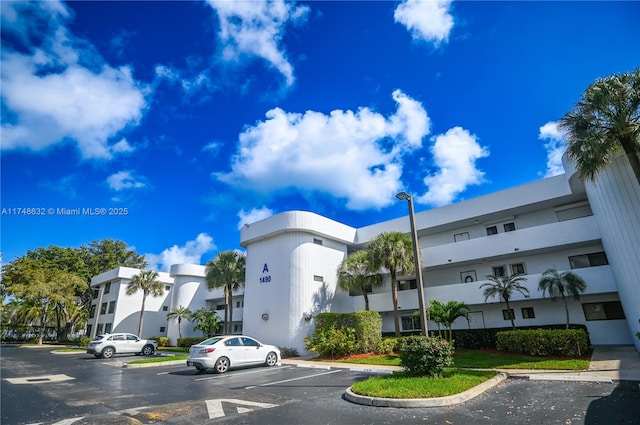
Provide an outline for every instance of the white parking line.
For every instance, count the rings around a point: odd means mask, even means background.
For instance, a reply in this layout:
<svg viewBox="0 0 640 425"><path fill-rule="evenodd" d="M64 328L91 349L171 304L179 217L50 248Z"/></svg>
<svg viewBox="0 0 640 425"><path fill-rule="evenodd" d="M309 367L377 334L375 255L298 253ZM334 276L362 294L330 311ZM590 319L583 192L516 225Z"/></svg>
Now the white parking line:
<svg viewBox="0 0 640 425"><path fill-rule="evenodd" d="M250 389L260 387L264 387L289 382L320 376L325 375L341 372L344 371L341 369L337 369L339 370L334 370L327 372L320 373L312 375L295 378L284 380L269 383L252 386L245 387L245 389Z"/></svg>
<svg viewBox="0 0 640 425"><path fill-rule="evenodd" d="M213 376L198 378L194 379L195 382L208 380L215 379L221 379L226 377L230 378L230 377L248 374L261 373L265 373L265 369L258 369L254 370L239 372L234 372L230 374L217 374ZM290 365L281 367L269 369L271 371L286 369L290 368Z"/></svg>

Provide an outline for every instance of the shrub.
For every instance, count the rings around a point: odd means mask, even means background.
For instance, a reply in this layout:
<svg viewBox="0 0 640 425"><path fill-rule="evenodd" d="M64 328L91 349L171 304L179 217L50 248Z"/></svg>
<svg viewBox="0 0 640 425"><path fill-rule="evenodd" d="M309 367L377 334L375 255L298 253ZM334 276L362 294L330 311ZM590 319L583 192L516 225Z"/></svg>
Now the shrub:
<svg viewBox="0 0 640 425"><path fill-rule="evenodd" d="M197 344L204 340L204 338L200 337L185 337L183 338L179 338L177 341L177 346L180 347L189 347L193 345Z"/></svg>
<svg viewBox="0 0 640 425"><path fill-rule="evenodd" d="M365 353L371 353L375 351L382 337L381 329L382 327L382 320L380 314L374 311L359 311L352 313L320 313L315 318L316 325L315 332L321 331L332 328L337 329L352 328L355 332L356 337L359 342L358 352Z"/></svg>
<svg viewBox="0 0 640 425"><path fill-rule="evenodd" d="M403 339L401 344L400 357L402 365L410 375L440 377L444 368L449 367L453 364L453 346L446 340L439 337L428 337L412 336Z"/></svg>
<svg viewBox="0 0 640 425"><path fill-rule="evenodd" d="M159 347L168 347L170 344L169 337L159 336L157 337L148 338L157 342Z"/></svg>
<svg viewBox="0 0 640 425"><path fill-rule="evenodd" d="M376 354L390 354L399 352L399 342L402 340L399 338L387 337L381 339L376 348L375 351Z"/></svg>
<svg viewBox="0 0 640 425"><path fill-rule="evenodd" d="M89 344L92 340L92 338L88 336L84 336L80 338L78 342L78 345L82 347L88 347Z"/></svg>
<svg viewBox="0 0 640 425"><path fill-rule="evenodd" d="M337 357L343 357L358 351L359 345L354 328L348 327L338 329L331 327L320 330L316 330L312 338L305 338L305 341L307 350L315 352L322 356L327 356L332 358Z"/></svg>
<svg viewBox="0 0 640 425"><path fill-rule="evenodd" d="M517 330L497 332L497 349L502 351L541 356L555 355L564 356L572 356L581 355L588 351L588 340L587 333L582 329L537 329L533 330Z"/></svg>
<svg viewBox="0 0 640 425"><path fill-rule="evenodd" d="M299 354L296 348L280 347L279 348L281 353L281 357L284 358L299 357Z"/></svg>

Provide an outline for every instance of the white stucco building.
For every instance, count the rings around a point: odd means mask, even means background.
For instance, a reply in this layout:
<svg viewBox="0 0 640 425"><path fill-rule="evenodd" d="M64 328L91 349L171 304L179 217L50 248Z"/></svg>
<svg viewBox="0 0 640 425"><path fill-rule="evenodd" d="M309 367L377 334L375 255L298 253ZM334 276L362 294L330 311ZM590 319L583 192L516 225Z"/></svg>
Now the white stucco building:
<svg viewBox="0 0 640 425"><path fill-rule="evenodd" d="M583 183L565 157L566 173L509 189L416 214L426 300L461 301L471 307L470 322L458 318L453 328L510 327L509 314L513 314L517 327L565 323L563 302L552 302L537 290L542 272L553 266L560 271L573 271L587 282L587 290L578 301L570 300L570 323L586 325L593 345L635 345L640 352L640 342L635 336L640 327L640 190L628 164L621 159L597 178L595 183ZM363 248L382 231L411 231L408 216L356 229L310 212L288 211L242 227L240 243L247 253L247 267L244 291L234 295L234 330L276 345L304 350L304 338L313 332L314 315L323 311L349 312L364 309L363 295L339 290L336 286L336 269L349 252ZM168 275L161 275L169 290L162 301L146 302L144 336L167 335L173 343L178 334L176 322L166 322L166 312L181 304L195 310L205 305L224 310L222 290L208 291L204 282L204 265L174 265ZM95 314L90 321L93 330L98 332L109 324L113 330L135 331L141 300L124 295L122 288L135 270L120 268L95 277L91 283L96 289L96 307L115 301L114 311L107 305L105 314ZM511 303L512 313L507 312L503 303L495 299L484 300L480 286L489 274L509 274L524 273L529 298L516 294ZM400 276L399 306L403 333L413 331L420 323L412 317L419 305L414 276ZM370 309L382 313L384 332L393 332L393 313L388 276L385 285L369 293ZM182 335L196 335L191 324L183 324ZM105 294L108 283L121 289L115 293ZM430 321L429 330L437 329Z"/></svg>

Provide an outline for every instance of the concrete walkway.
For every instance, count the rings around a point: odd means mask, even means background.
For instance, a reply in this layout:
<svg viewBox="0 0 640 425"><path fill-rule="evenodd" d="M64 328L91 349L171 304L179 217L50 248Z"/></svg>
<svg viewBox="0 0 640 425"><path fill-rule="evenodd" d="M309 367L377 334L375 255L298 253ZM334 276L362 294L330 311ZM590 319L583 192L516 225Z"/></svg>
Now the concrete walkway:
<svg viewBox="0 0 640 425"><path fill-rule="evenodd" d="M528 370L516 370L512 369L498 370L500 373L489 381L462 393L446 397L422 399L390 399L364 396L353 393L350 388L345 391L345 399L358 404L385 407L437 407L448 406L464 402L492 388L509 377L520 378L527 378L531 380L545 380L599 382L611 383L618 380L640 381L640 355L635 347L595 347L588 370L584 371ZM401 366L391 366L364 365L296 359L284 359L281 363L305 367L327 369L348 369L354 372L362 372L388 374L402 370Z"/></svg>

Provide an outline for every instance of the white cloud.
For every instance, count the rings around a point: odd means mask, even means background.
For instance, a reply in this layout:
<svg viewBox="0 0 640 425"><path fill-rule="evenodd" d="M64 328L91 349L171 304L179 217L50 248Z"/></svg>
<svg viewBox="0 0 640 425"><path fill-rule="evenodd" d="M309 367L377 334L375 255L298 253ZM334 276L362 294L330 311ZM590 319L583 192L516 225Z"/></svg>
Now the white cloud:
<svg viewBox="0 0 640 425"><path fill-rule="evenodd" d="M175 264L200 264L202 255L217 248L213 242L213 238L205 233L201 233L193 240L188 241L182 246L175 245L164 250L159 254L145 254L145 259L148 263L150 268L162 271L169 271L170 267Z"/></svg>
<svg viewBox="0 0 640 425"><path fill-rule="evenodd" d="M566 142L561 131L559 130L557 122L549 122L539 128L539 139L548 141L544 145L547 155L547 163L545 177L549 177L565 173L564 166L562 162L562 156L566 149Z"/></svg>
<svg viewBox="0 0 640 425"><path fill-rule="evenodd" d="M470 185L476 185L482 183L484 179L484 173L476 168L476 160L488 156L490 152L484 147L480 146L475 135L471 135L468 131L460 127L454 127L445 133L432 138L433 144L431 149L434 162L439 170L434 174L424 178L424 182L427 187L427 192L418 198L417 202L438 206L449 204Z"/></svg>
<svg viewBox="0 0 640 425"><path fill-rule="evenodd" d="M364 107L356 111L334 110L328 114L312 111L301 113L290 113L278 108L267 111L265 120L245 129L239 136L238 153L232 161L232 172L224 175L218 174L219 179L228 183L243 185L251 189L266 193L293 188L305 192L319 191L347 200L347 208L355 210L384 207L394 202L394 196L401 189L402 156L421 147L423 137L429 133L430 120L421 104L398 90L392 94L397 104L397 111L388 117Z"/></svg>
<svg viewBox="0 0 640 425"><path fill-rule="evenodd" d="M453 16L449 13L451 5L451 0L404 0L396 9L394 13L394 19L406 27L412 35L413 39L422 40L433 43L436 47L442 43L447 41L454 24Z"/></svg>
<svg viewBox="0 0 640 425"><path fill-rule="evenodd" d="M146 187L145 179L134 175L131 171L121 171L112 175L107 178L107 183L110 188L115 191L119 191L127 189L138 189Z"/></svg>
<svg viewBox="0 0 640 425"><path fill-rule="evenodd" d="M220 23L219 37L223 45L223 59L227 61L238 61L244 56L256 56L265 60L285 77L287 85L292 85L295 79L293 69L280 45L284 34L287 23L297 24L305 21L309 8L305 6L298 6L293 2L280 0L244 1L208 0L208 4L217 12Z"/></svg>
<svg viewBox="0 0 640 425"><path fill-rule="evenodd" d="M251 224L258 221L269 217L273 215L273 210L266 207L260 208L255 208L249 211L242 210L238 212L239 221L238 224L238 229L242 228L246 224Z"/></svg>
<svg viewBox="0 0 640 425"><path fill-rule="evenodd" d="M71 13L62 2L42 2L20 2L3 4L2 22L3 29L15 35L23 44L18 51L3 45L1 58L2 62L2 101L9 112L8 118L2 125L3 138L2 149L21 149L41 151L66 141L74 141L84 158L111 159L115 154L129 151L121 141L112 146L109 141L129 125L137 125L147 105L142 88L132 77L130 67L113 68L106 64L87 41L76 38L68 31L66 24L72 17ZM32 40L40 40L36 46Z"/></svg>

